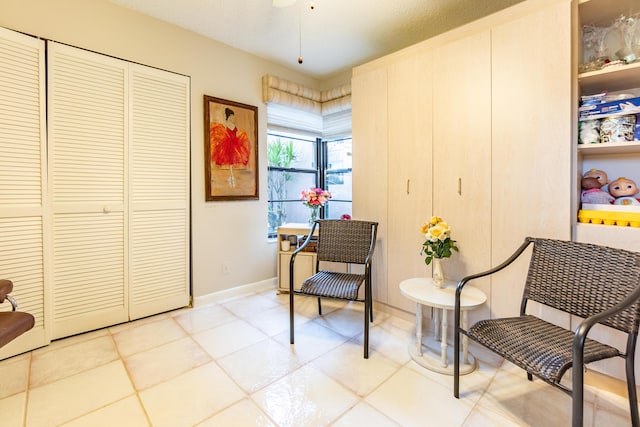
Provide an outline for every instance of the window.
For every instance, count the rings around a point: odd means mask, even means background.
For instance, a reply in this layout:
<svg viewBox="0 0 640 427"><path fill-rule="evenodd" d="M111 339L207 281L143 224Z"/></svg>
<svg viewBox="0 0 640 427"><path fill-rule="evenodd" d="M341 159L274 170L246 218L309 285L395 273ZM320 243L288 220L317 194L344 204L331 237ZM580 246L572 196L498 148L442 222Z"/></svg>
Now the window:
<svg viewBox="0 0 640 427"><path fill-rule="evenodd" d="M321 218L338 218L345 213L351 215L351 170L351 138L325 140L297 135L287 135L268 131L267 140L268 174L268 232L270 237L276 237L277 227L285 223L306 223L309 216L309 209L300 202L300 191L317 186L332 192L332 200L325 205L324 212L321 211Z"/></svg>

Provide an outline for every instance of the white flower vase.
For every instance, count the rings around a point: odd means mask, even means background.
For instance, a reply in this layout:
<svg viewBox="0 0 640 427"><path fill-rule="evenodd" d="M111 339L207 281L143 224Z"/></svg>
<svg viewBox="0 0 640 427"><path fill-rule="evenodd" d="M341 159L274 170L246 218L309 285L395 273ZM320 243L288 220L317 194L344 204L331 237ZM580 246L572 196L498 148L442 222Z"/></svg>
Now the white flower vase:
<svg viewBox="0 0 640 427"><path fill-rule="evenodd" d="M433 261L433 283L435 287L439 288L443 288L445 280L444 271L442 265L442 259L434 258Z"/></svg>

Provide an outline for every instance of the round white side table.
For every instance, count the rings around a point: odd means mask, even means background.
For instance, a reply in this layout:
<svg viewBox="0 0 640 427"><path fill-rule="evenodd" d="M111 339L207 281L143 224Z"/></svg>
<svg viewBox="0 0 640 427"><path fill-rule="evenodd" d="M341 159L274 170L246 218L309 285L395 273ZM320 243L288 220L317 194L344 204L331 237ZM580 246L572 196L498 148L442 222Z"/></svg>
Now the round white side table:
<svg viewBox="0 0 640 427"><path fill-rule="evenodd" d="M402 294L409 299L416 302L416 342L409 345L409 351L412 359L422 366L436 372L453 376L453 365L449 363L449 359L453 360L453 350L448 351L447 339L448 317L448 312L454 310L455 300L455 293L457 282L446 281L443 288L435 287L431 278L412 278L402 281L399 286ZM479 289L467 284L464 288L461 296L462 328L468 329L468 311L478 308L487 300L486 295ZM422 331L422 305L434 308L435 331L434 340L440 342L440 354L431 346L428 339L424 339ZM463 335L462 340L462 358L460 368L460 374L468 374L477 368L477 360L468 352L468 338Z"/></svg>

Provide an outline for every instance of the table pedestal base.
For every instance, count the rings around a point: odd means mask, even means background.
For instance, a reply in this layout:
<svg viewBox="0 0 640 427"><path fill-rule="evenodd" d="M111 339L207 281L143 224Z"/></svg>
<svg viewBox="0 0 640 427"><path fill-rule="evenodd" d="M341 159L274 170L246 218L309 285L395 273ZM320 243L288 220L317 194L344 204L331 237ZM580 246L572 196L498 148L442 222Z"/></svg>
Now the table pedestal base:
<svg viewBox="0 0 640 427"><path fill-rule="evenodd" d="M453 346L448 346L447 351L447 365L443 366L441 355L441 343L431 338L426 337L422 339L422 354L418 354L416 339L409 345L409 354L414 361L425 368L438 373L448 375L453 375L454 366L453 365ZM460 356L460 375L468 374L474 371L478 365L476 358L469 352L467 355L467 363L463 360L462 353Z"/></svg>

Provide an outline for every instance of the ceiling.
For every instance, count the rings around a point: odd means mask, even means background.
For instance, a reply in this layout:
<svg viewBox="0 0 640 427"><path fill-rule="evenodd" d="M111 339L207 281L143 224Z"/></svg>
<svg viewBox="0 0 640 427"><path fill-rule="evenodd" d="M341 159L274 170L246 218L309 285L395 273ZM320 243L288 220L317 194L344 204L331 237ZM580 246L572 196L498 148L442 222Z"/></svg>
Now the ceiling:
<svg viewBox="0 0 640 427"><path fill-rule="evenodd" d="M109 0L114 3L187 29L236 48L299 71L320 80L327 79L368 61L385 55L522 1L517 0L314 0L315 8L311 11L309 0L298 0L293 6L278 8L272 6L272 0ZM300 53L304 63L297 64Z"/></svg>

